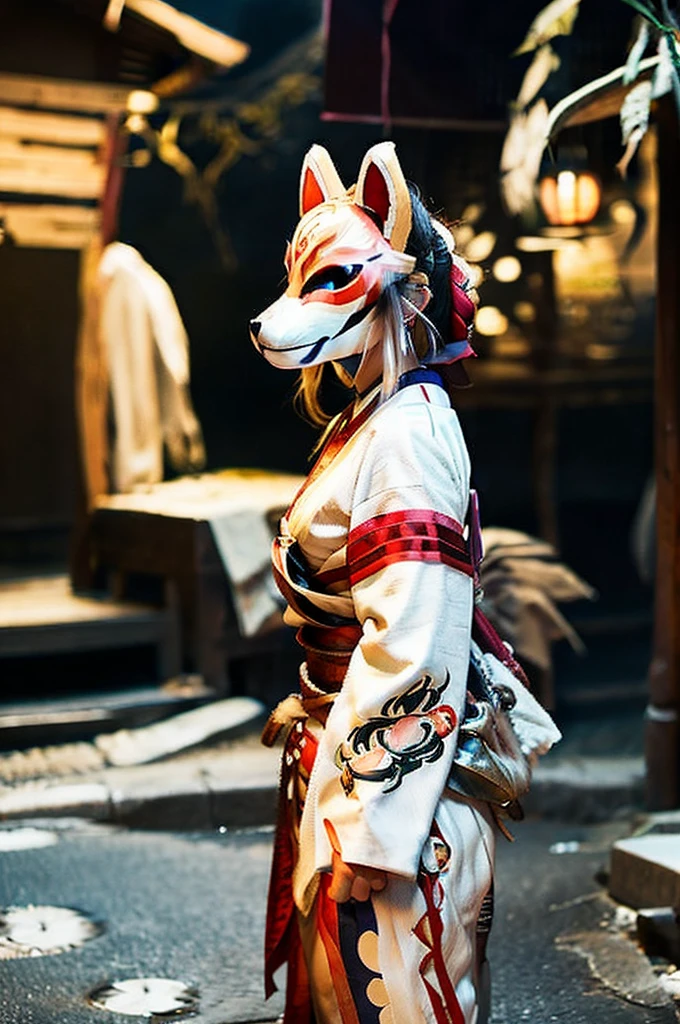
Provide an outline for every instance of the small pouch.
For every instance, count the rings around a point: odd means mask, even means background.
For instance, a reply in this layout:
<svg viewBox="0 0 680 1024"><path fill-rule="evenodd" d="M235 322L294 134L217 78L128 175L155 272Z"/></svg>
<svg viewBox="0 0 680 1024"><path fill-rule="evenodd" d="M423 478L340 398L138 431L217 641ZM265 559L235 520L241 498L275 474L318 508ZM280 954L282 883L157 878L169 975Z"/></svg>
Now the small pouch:
<svg viewBox="0 0 680 1024"><path fill-rule="evenodd" d="M511 817L522 817L517 802L528 790L531 778L531 766L513 727L510 715L516 703L514 689L492 675L490 660L473 641L471 647L471 654L465 715L459 729L458 742L447 786L462 796L486 802L504 809Z"/></svg>

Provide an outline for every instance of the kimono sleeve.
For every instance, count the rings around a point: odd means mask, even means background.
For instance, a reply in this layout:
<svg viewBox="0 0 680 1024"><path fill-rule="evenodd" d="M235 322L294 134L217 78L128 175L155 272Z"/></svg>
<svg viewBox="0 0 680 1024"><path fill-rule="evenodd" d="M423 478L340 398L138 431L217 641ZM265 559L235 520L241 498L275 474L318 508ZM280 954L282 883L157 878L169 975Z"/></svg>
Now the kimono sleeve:
<svg viewBox="0 0 680 1024"><path fill-rule="evenodd" d="M474 586L462 530L469 498L469 461L455 413L446 408L401 408L398 419L377 425L359 474L352 508L347 560L356 615L363 635L353 654L341 692L334 705L321 738L306 807L314 817L316 871L328 869L331 858L323 820L331 821L340 840L343 860L414 878L437 804L447 780L465 702Z"/></svg>

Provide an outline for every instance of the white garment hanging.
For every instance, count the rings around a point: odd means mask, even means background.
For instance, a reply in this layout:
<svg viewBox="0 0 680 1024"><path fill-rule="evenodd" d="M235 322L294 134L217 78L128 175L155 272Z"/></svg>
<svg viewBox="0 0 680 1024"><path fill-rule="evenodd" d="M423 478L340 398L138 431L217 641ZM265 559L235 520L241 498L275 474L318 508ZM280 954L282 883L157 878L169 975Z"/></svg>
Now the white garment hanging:
<svg viewBox="0 0 680 1024"><path fill-rule="evenodd" d="M200 425L193 410L189 390L189 357L188 338L171 290L163 279L132 246L113 242L104 249L98 269L98 283L101 291L100 314L100 339L108 367L116 438L112 445L111 472L112 489L117 492L127 492L140 484L157 483L163 479L163 442L175 469L184 472L201 469L206 461Z"/></svg>

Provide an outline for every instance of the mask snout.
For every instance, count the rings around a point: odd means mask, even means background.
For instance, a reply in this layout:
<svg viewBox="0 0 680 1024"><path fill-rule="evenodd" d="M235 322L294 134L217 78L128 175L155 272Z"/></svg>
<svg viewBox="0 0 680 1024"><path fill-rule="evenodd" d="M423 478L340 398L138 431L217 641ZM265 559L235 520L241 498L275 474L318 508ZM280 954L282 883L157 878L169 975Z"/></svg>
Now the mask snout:
<svg viewBox="0 0 680 1024"><path fill-rule="evenodd" d="M251 320L249 326L251 339L254 344L259 348L258 339L262 326L261 321L255 320Z"/></svg>

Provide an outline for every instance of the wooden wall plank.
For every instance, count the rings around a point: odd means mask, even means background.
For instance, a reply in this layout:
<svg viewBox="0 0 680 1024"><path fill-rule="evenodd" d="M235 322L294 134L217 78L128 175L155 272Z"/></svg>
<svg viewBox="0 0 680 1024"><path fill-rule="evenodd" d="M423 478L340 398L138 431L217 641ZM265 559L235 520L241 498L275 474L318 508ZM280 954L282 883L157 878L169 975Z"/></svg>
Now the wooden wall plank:
<svg viewBox="0 0 680 1024"><path fill-rule="evenodd" d="M98 209L87 207L67 205L37 204L0 204L0 215L4 219L5 227L17 245L25 247L57 248L64 249L81 249L87 245L98 228L101 220L101 215Z"/></svg>
<svg viewBox="0 0 680 1024"><path fill-rule="evenodd" d="M23 110L0 105L0 138L65 145L75 145L87 147L98 147L104 142L106 135L106 126L103 120L93 117L80 117L71 115L29 110Z"/></svg>
<svg viewBox="0 0 680 1024"><path fill-rule="evenodd" d="M119 112L126 110L128 97L131 91L128 87L111 84L32 76L9 73L1 73L0 78L0 103L13 105L35 107L62 111L73 110L84 112Z"/></svg>
<svg viewBox="0 0 680 1024"><path fill-rule="evenodd" d="M81 168L89 168L101 164L96 151L88 148L70 147L65 147L57 145L43 145L39 143L27 143L14 139L5 138L0 133L0 164L11 166L15 163L19 166L27 165L31 166L38 163L70 168L77 172Z"/></svg>
<svg viewBox="0 0 680 1024"><path fill-rule="evenodd" d="M0 192L26 194L41 196L47 195L78 199L97 199L102 195L107 169L93 159L89 162L68 162L45 158L29 157L8 157L0 153Z"/></svg>

